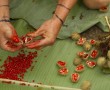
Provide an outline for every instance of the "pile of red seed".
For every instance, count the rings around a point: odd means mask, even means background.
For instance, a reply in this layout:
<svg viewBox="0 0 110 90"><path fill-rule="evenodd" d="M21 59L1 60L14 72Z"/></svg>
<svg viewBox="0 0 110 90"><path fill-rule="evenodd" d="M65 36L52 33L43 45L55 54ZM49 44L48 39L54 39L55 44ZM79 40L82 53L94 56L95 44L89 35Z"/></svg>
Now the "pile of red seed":
<svg viewBox="0 0 110 90"><path fill-rule="evenodd" d="M30 67L31 68L33 61L34 58L37 57L37 52L36 51L34 52L28 52L28 54L26 54L23 52L21 52L16 56L15 57L9 56L7 58L4 62L4 63L0 68L0 78L3 78L15 80L23 80L24 76L24 75L27 71Z"/></svg>

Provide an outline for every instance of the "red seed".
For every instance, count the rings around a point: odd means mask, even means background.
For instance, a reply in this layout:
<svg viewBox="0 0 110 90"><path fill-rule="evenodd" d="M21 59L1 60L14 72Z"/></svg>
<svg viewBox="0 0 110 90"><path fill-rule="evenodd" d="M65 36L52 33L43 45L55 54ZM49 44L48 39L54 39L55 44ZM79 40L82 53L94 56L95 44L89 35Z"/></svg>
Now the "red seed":
<svg viewBox="0 0 110 90"><path fill-rule="evenodd" d="M75 70L76 72L80 72L84 71L84 67L85 69L84 65L80 64L81 65L76 66Z"/></svg>
<svg viewBox="0 0 110 90"><path fill-rule="evenodd" d="M58 61L57 64L59 67L65 67L66 66L66 62L62 61Z"/></svg>
<svg viewBox="0 0 110 90"><path fill-rule="evenodd" d="M23 79L25 74L29 68L31 68L33 61L33 59L37 56L37 52L29 52L28 54L22 53L20 52L17 56L11 57L13 56L8 56L6 60L5 60L3 65L2 66L3 69L0 69L0 78L12 79L13 80L18 80L22 81Z"/></svg>
<svg viewBox="0 0 110 90"><path fill-rule="evenodd" d="M96 66L96 62L92 61L87 61L86 63L88 67L93 68Z"/></svg>
<svg viewBox="0 0 110 90"><path fill-rule="evenodd" d="M68 73L68 69L66 68L62 68L58 70L58 73L61 75L67 75Z"/></svg>
<svg viewBox="0 0 110 90"><path fill-rule="evenodd" d="M20 40L19 40L18 36L14 36L12 39L14 43L19 43Z"/></svg>
<svg viewBox="0 0 110 90"><path fill-rule="evenodd" d="M91 58L96 58L98 55L98 51L97 50L93 50L90 55Z"/></svg>

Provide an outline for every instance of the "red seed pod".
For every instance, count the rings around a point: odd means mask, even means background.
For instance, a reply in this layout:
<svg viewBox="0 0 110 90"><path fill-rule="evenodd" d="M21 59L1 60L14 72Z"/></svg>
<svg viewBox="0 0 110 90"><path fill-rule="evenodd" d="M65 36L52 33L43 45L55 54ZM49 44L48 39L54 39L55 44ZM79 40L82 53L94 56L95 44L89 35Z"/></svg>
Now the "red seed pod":
<svg viewBox="0 0 110 90"><path fill-rule="evenodd" d="M96 62L92 61L87 61L86 63L88 67L93 68L96 66Z"/></svg>
<svg viewBox="0 0 110 90"><path fill-rule="evenodd" d="M61 75L67 75L69 71L68 70L67 68L62 68L58 70L58 73Z"/></svg>
<svg viewBox="0 0 110 90"><path fill-rule="evenodd" d="M83 72L85 68L85 66L81 64L77 66L76 65L75 71L78 72Z"/></svg>
<svg viewBox="0 0 110 90"><path fill-rule="evenodd" d="M86 38L80 38L77 42L76 44L81 46L86 42Z"/></svg>
<svg viewBox="0 0 110 90"><path fill-rule="evenodd" d="M33 40L33 38L28 36L22 36L21 39L22 40L24 44L29 43Z"/></svg>
<svg viewBox="0 0 110 90"><path fill-rule="evenodd" d="M77 55L82 58L83 58L83 56L87 53L83 51L82 52L78 52Z"/></svg>
<svg viewBox="0 0 110 90"><path fill-rule="evenodd" d="M71 76L72 83L73 82L75 83L79 81L80 77L81 76L77 73L73 73Z"/></svg>
<svg viewBox="0 0 110 90"><path fill-rule="evenodd" d="M93 39L89 40L89 41L91 45L95 45L96 44L96 40Z"/></svg>
<svg viewBox="0 0 110 90"><path fill-rule="evenodd" d="M86 52L83 56L83 59L86 60L89 58L89 54L87 53Z"/></svg>
<svg viewBox="0 0 110 90"><path fill-rule="evenodd" d="M98 54L98 50L92 50L91 55L90 53L90 57L94 59L95 58L97 58Z"/></svg>
<svg viewBox="0 0 110 90"><path fill-rule="evenodd" d="M66 62L62 61L58 61L57 64L60 68L65 67L66 67Z"/></svg>

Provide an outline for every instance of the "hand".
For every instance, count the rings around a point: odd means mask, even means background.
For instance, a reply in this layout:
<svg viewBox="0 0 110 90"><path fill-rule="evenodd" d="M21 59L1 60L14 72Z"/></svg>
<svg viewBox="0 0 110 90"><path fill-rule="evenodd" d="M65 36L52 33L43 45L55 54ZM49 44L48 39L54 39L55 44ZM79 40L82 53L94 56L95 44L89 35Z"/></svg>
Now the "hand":
<svg viewBox="0 0 110 90"><path fill-rule="evenodd" d="M33 37L42 36L42 39L34 41L34 42L27 44L26 45L27 47L33 49L31 48L35 49L38 49L46 46L51 45L55 42L56 38L61 27L61 22L57 19L51 19L43 23L43 25L41 25L41 27L36 31L32 33L27 34L28 36Z"/></svg>
<svg viewBox="0 0 110 90"><path fill-rule="evenodd" d="M103 7L107 6L110 2L110 0L83 0L86 6L91 9L101 9L99 8Z"/></svg>
<svg viewBox="0 0 110 90"><path fill-rule="evenodd" d="M14 52L15 51L20 49L21 48L20 44L19 46L16 46L12 43L15 47L10 47L10 45L8 45L8 41L14 40L13 39L13 37L18 37L16 32L12 25L8 22L0 22L0 48L4 49L5 50Z"/></svg>

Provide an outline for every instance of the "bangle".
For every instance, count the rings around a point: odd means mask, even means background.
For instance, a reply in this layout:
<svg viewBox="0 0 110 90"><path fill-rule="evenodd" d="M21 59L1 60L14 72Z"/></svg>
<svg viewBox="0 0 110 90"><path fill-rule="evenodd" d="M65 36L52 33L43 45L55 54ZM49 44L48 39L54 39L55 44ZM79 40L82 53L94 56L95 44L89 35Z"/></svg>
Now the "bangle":
<svg viewBox="0 0 110 90"><path fill-rule="evenodd" d="M70 11L71 9L62 4L56 4L58 5L65 8L66 9Z"/></svg>
<svg viewBox="0 0 110 90"><path fill-rule="evenodd" d="M59 19L63 26L64 22L56 13L55 13L53 14Z"/></svg>
<svg viewBox="0 0 110 90"><path fill-rule="evenodd" d="M4 19L0 20L0 22L10 22L10 20L8 19Z"/></svg>
<svg viewBox="0 0 110 90"><path fill-rule="evenodd" d="M9 5L0 5L0 7L9 7Z"/></svg>

